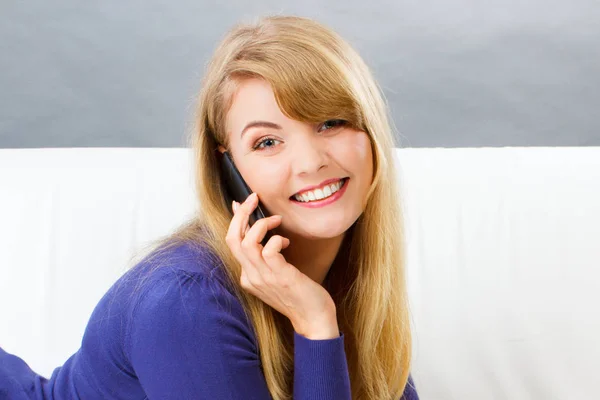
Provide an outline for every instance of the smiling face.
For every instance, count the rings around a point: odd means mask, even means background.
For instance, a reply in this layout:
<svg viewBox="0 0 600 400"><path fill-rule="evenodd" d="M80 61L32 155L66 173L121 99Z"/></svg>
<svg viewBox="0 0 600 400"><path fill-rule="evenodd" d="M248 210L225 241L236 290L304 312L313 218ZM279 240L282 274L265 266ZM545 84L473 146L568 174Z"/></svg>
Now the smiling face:
<svg viewBox="0 0 600 400"><path fill-rule="evenodd" d="M344 121L336 120L324 121L318 124L310 124L291 119L284 115L278 106L271 87L265 80L252 78L240 81L232 99L232 105L227 114L226 121L229 149L236 165L249 187L258 194L262 204L269 214L278 214L283 216L281 231L312 239L334 238L344 233L363 212L373 173L373 160L370 140L365 132L351 128Z"/></svg>

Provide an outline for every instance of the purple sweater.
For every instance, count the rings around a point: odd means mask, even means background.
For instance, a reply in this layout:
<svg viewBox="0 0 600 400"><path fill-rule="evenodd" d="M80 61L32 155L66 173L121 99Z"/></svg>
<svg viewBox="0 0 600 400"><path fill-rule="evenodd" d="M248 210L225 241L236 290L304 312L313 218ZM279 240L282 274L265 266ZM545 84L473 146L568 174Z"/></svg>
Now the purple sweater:
<svg viewBox="0 0 600 400"><path fill-rule="evenodd" d="M155 269L156 262L142 261L116 282L97 305L87 325L80 349L61 366L55 369L49 380L34 373L23 360L0 349L0 399L128 399L178 399L251 399L262 400L271 399L257 352L257 341L239 300L233 293L215 257L205 251L187 245L173 248L158 260L164 264ZM294 332L294 400L351 399L351 392L344 346L344 336L326 340L310 340ZM419 399L410 379L403 398L407 400Z"/></svg>

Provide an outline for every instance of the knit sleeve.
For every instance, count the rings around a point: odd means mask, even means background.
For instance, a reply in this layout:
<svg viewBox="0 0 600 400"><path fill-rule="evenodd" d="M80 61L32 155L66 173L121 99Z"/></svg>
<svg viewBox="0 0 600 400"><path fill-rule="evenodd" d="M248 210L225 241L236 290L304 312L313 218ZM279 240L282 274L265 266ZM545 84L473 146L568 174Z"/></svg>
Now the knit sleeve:
<svg viewBox="0 0 600 400"><path fill-rule="evenodd" d="M249 399L264 400L271 399L261 367L254 336L239 300L217 280L200 274L174 272L157 282L144 295L136 306L129 331L128 350L131 365L149 400L190 399ZM321 341L312 341L297 335L295 345L294 399L350 399L347 367L343 347L343 337Z"/></svg>
<svg viewBox="0 0 600 400"><path fill-rule="evenodd" d="M334 399L338 400L351 399L349 375L344 346L344 338L343 334L335 338L323 340L310 340L295 332L294 337L294 372L294 399Z"/></svg>

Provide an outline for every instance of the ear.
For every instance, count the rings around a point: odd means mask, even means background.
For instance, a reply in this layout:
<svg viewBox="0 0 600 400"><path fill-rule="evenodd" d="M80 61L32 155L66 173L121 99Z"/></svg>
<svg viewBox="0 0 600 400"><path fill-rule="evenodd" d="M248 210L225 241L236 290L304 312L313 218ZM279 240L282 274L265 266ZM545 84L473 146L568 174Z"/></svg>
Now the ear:
<svg viewBox="0 0 600 400"><path fill-rule="evenodd" d="M220 145L218 145L218 150L221 154L225 152L226 150L226 148L224 146Z"/></svg>

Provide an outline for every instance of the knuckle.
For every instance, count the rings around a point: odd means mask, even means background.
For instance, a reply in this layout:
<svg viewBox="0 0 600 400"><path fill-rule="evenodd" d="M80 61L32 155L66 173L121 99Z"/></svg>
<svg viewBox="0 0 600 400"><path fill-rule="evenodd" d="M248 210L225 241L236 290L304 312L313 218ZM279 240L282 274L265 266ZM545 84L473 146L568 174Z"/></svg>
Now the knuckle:
<svg viewBox="0 0 600 400"><path fill-rule="evenodd" d="M255 225L257 225L257 229L262 229L266 227L267 223L268 222L266 218L262 218L255 222Z"/></svg>
<svg viewBox="0 0 600 400"><path fill-rule="evenodd" d="M263 247L262 254L263 258L271 258L277 255L278 253L276 250L271 247L265 247L264 249Z"/></svg>
<svg viewBox="0 0 600 400"><path fill-rule="evenodd" d="M243 268L240 277L240 284L242 288L247 289L256 290L260 290L260 288L264 286L263 282L263 278L260 274L254 273L249 275Z"/></svg>
<svg viewBox="0 0 600 400"><path fill-rule="evenodd" d="M242 274L240 278L240 286L245 289L251 288L252 286L252 285L247 276L248 275Z"/></svg>
<svg viewBox="0 0 600 400"><path fill-rule="evenodd" d="M253 278L253 279L248 278L248 284L250 288L257 290L261 290L264 286L262 279Z"/></svg>
<svg viewBox="0 0 600 400"><path fill-rule="evenodd" d="M265 249L273 247L274 243L275 245L276 237L278 235L272 235L267 241L266 246L265 244Z"/></svg>
<svg viewBox="0 0 600 400"><path fill-rule="evenodd" d="M241 243L241 247L246 251L250 250L252 246L251 242L249 240L245 239L243 239Z"/></svg>

